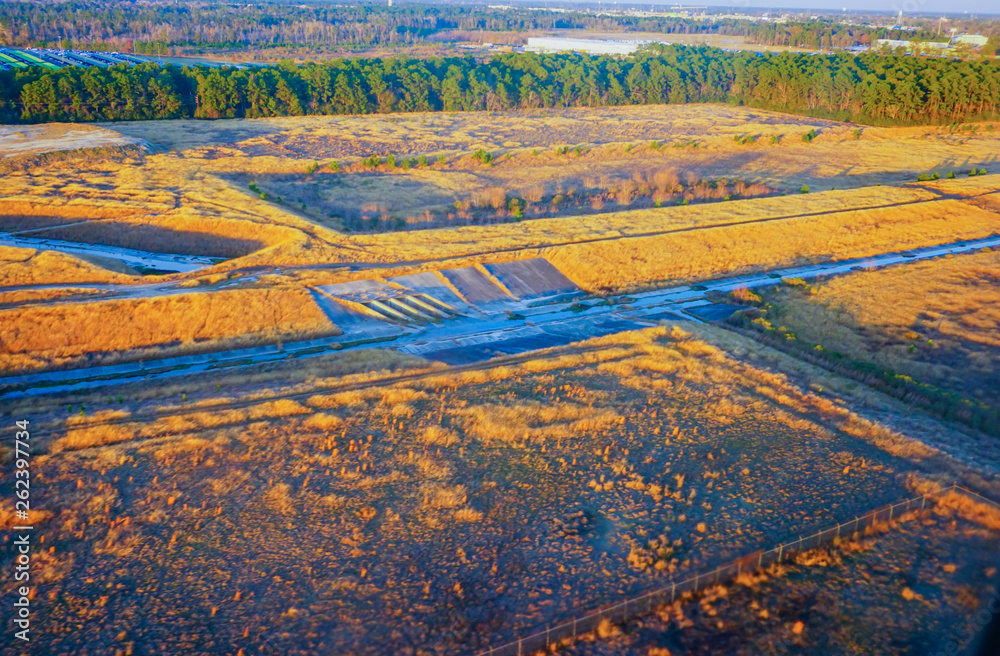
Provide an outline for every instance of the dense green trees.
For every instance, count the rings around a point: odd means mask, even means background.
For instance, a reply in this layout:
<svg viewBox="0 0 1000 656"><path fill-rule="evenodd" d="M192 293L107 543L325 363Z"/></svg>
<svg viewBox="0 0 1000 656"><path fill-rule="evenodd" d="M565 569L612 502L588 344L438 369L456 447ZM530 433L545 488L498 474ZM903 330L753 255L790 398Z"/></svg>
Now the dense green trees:
<svg viewBox="0 0 1000 656"><path fill-rule="evenodd" d="M421 60L404 58L334 60L330 62L241 69L145 65L104 69L65 68L56 71L34 68L0 73L0 120L11 122L113 120L191 117L209 118L422 111L445 111L721 101L830 118L889 125L951 122L1000 116L1000 67L996 63L879 55L829 55L736 53L703 47L656 46L627 59L573 55L505 54L483 63L471 57Z"/></svg>

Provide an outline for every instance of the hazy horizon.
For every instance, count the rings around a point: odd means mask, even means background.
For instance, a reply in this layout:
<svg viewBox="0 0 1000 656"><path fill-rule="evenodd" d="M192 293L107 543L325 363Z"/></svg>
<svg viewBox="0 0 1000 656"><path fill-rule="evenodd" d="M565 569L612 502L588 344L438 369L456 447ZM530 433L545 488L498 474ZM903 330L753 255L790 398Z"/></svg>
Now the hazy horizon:
<svg viewBox="0 0 1000 656"><path fill-rule="evenodd" d="M954 15L973 14L994 16L1000 15L1000 11L991 0L967 0L956 2L949 2L945 0L893 0L872 4L857 0L822 0L811 2L800 0L747 0L674 2L664 0L649 3L660 8L667 6L689 6L730 7L756 10L777 9L788 9L828 11L846 10L852 12L897 14L901 9L905 15L938 14ZM603 5L640 6L645 3L624 1L616 3L612 0L604 0ZM595 4L597 0L579 3L582 4ZM529 3L533 0L522 0Z"/></svg>

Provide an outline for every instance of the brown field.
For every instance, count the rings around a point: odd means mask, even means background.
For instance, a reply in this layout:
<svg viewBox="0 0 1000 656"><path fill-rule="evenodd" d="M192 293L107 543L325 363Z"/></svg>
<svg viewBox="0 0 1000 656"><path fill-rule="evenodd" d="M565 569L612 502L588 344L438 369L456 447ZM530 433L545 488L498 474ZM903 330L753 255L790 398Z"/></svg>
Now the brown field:
<svg viewBox="0 0 1000 656"><path fill-rule="evenodd" d="M858 272L807 287L785 285L759 292L765 302L774 304L763 316L776 329L784 327L804 343L821 345L823 350L838 352L855 361L873 363L877 366L997 407L1000 403L1000 251L986 251L897 266L877 271Z"/></svg>
<svg viewBox="0 0 1000 656"><path fill-rule="evenodd" d="M0 231L167 253L217 256L228 260L189 274L173 274L157 279L192 287L227 279L237 285L296 287L372 277L372 267L395 274L543 254L588 291L627 290L810 262L866 255L1000 233L997 175L915 183L918 174L991 166L1000 137L988 130L955 132L944 128L868 128L721 105L695 105L490 113L429 114L126 123L92 127L51 126L32 156L80 150L82 138L104 139L111 131L147 149L136 158L45 163L0 177ZM42 254L29 259L22 253L0 266L0 293L35 283L152 282L113 260ZM412 159L410 168L366 168L359 162L371 154ZM23 135L0 143L0 154L18 155L27 143ZM494 155L490 163L471 157L479 147ZM168 343L187 339L161 331L154 333ZM810 129L820 134L809 143L800 138Z"/></svg>
<svg viewBox="0 0 1000 656"><path fill-rule="evenodd" d="M736 324L678 323L457 368L384 349L354 350L35 397L4 398L0 415L33 421L32 474L46 500L30 518L37 528L35 611L44 653L201 654L309 653L436 654L475 652L529 630L911 495L918 480L956 481L1000 497L1000 446L986 423L997 406L999 258L995 251L914 263L807 284L791 281L725 301L746 305ZM310 286L542 255L588 292L625 291L1000 235L1000 135L991 130L869 128L717 104L500 113L426 114L57 126L0 132L0 157L21 158L0 180L0 232L226 260L188 273L138 275L118 260L0 247L0 370L4 373L144 359L341 334L311 297ZM999 528L947 503L926 518L801 560L569 646L564 651L584 653L884 653L952 636L997 576L986 568L997 552ZM884 383L875 368L941 392L934 402ZM408 167L366 166L362 159L391 154Z"/></svg>
<svg viewBox="0 0 1000 656"><path fill-rule="evenodd" d="M40 251L33 249L4 246L0 246L0 279L5 287L15 287L23 285L50 284L99 283L127 282L129 278L69 255L53 251Z"/></svg>
<svg viewBox="0 0 1000 656"><path fill-rule="evenodd" d="M943 654L951 641L964 648L980 630L975 614L989 605L1000 582L1000 570L989 554L1000 549L1000 522L994 508L989 518L972 517L949 500L925 516L898 523L883 533L868 536L859 541L802 554L790 562L712 589L694 599L690 595L639 620L620 625L606 624L598 633L554 652L564 654L648 656L669 653L754 655L761 654Z"/></svg>
<svg viewBox="0 0 1000 656"><path fill-rule="evenodd" d="M823 525L907 495L910 475L932 452L911 437L857 415L835 398L815 393L675 327L620 334L524 363L461 373L433 372L409 382L260 402L230 410L211 409L211 400L166 392L176 407L168 417L88 428L91 418L129 418L139 410L131 398L122 409L95 406L47 440L33 462L34 475L45 480L49 504L34 521L47 552L40 554L38 608L50 652L133 648L148 653L278 650L282 652L416 653L416 646L442 654L477 649L578 609L620 597L771 543L806 526ZM994 542L968 545L976 559L995 552Z"/></svg>
<svg viewBox="0 0 1000 656"><path fill-rule="evenodd" d="M111 352L126 352L155 347L157 356L200 349L253 344L334 334L338 332L304 290L259 289L185 294L145 299L96 301L91 303L69 303L44 306L36 305L0 311L0 370L15 371L46 365L62 365L74 362L83 356L96 360Z"/></svg>

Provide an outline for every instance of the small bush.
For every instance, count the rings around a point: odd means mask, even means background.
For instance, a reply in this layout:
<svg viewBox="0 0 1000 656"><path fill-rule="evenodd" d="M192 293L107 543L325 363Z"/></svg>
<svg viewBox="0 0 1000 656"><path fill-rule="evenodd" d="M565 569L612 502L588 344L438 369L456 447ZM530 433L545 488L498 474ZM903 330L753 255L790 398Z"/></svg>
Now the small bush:
<svg viewBox="0 0 1000 656"><path fill-rule="evenodd" d="M332 160L328 165L328 166L331 170L335 172L339 172L340 170L340 166L338 161L336 160Z"/></svg>
<svg viewBox="0 0 1000 656"><path fill-rule="evenodd" d="M494 157L492 153L480 148L473 153L473 157L477 160L484 165L489 165L493 163Z"/></svg>
<svg viewBox="0 0 1000 656"><path fill-rule="evenodd" d="M815 139L818 135L817 130L813 129L803 135L802 138L803 142L810 142Z"/></svg>
<svg viewBox="0 0 1000 656"><path fill-rule="evenodd" d="M809 193L810 189L809 189L808 185L803 185L800 189L800 193L805 194Z"/></svg>
<svg viewBox="0 0 1000 656"><path fill-rule="evenodd" d="M516 198L512 198L509 203L508 209L515 220L519 220L523 218L525 205L524 201Z"/></svg>

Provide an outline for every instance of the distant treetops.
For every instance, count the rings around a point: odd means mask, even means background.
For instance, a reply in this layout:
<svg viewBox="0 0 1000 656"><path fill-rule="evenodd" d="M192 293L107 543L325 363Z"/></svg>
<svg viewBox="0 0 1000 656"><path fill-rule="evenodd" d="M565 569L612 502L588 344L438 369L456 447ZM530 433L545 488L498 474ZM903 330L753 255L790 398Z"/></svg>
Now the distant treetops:
<svg viewBox="0 0 1000 656"><path fill-rule="evenodd" d="M343 59L298 65L285 62L274 67L230 68L182 67L151 64L105 68L65 68L54 71L37 68L0 72L0 120L7 122L84 121L293 116L308 114L355 114L426 111L457 111L707 102L726 102L820 117L881 125L936 124L997 117L1000 113L1000 66L990 62L873 54L765 54L727 51L706 47L654 45L626 59L569 54L506 53L484 62L471 57L418 60L409 58Z"/></svg>

